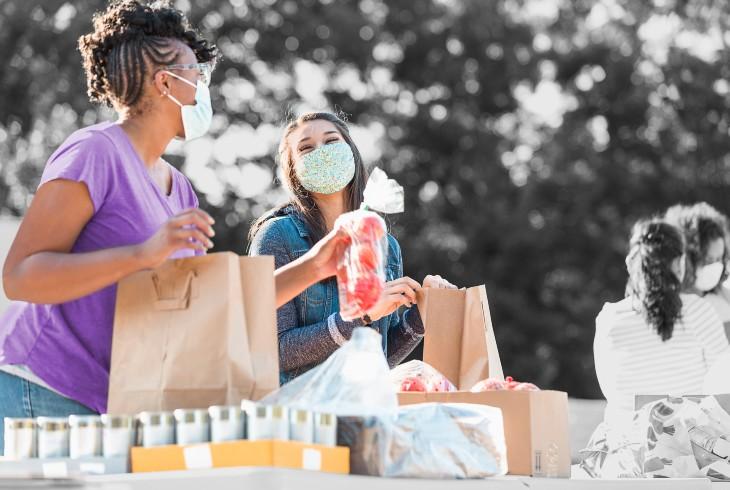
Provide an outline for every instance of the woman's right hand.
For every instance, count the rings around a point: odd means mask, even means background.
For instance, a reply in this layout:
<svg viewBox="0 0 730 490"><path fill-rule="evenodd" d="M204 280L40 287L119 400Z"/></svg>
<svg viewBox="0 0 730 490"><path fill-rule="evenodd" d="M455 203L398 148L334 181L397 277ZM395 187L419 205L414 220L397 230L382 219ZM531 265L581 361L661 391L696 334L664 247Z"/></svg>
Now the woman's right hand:
<svg viewBox="0 0 730 490"><path fill-rule="evenodd" d="M174 253L183 249L189 249L205 251L213 247L213 242L209 239L215 235L212 225L214 221L212 217L202 210L195 208L185 211L175 216L162 225L154 235L138 246L137 254L144 268L152 269L161 265Z"/></svg>
<svg viewBox="0 0 730 490"><path fill-rule="evenodd" d="M416 304L416 292L421 289L421 285L414 280L408 277L403 277L393 281L387 282L384 290L379 300L374 307L370 309L367 313L371 320L376 321L395 312L397 309L403 306L410 307Z"/></svg>

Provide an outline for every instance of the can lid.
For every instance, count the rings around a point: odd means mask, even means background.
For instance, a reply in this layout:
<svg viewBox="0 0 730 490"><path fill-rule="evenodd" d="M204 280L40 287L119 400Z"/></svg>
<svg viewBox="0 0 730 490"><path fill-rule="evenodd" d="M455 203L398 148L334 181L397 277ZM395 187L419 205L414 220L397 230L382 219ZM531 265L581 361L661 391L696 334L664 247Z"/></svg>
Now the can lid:
<svg viewBox="0 0 730 490"><path fill-rule="evenodd" d="M172 412L141 412L138 417L141 424L143 425L160 426L164 425L165 426L173 425L175 420Z"/></svg>
<svg viewBox="0 0 730 490"><path fill-rule="evenodd" d="M132 428L134 423L134 417L127 415L116 415L103 414L101 417L102 424L107 428Z"/></svg>
<svg viewBox="0 0 730 490"><path fill-rule="evenodd" d="M36 421L32 418L18 418L4 417L4 425L6 430L11 429L31 429L36 427Z"/></svg>
<svg viewBox="0 0 730 490"><path fill-rule="evenodd" d="M209 420L209 415L207 410L203 409L178 409L174 411L174 416L177 423L207 423Z"/></svg>
<svg viewBox="0 0 730 490"><path fill-rule="evenodd" d="M68 419L69 426L74 428L97 427L101 427L102 425L101 417L94 415L83 416L77 415L71 415Z"/></svg>
<svg viewBox="0 0 730 490"><path fill-rule="evenodd" d="M232 419L236 419L238 420L242 418L243 413L240 407L236 406L212 406L208 408L211 419L216 420L226 421Z"/></svg>
<svg viewBox="0 0 730 490"><path fill-rule="evenodd" d="M52 432L66 430L70 427L67 418L57 417L38 417L37 420L38 428L43 431L48 431Z"/></svg>

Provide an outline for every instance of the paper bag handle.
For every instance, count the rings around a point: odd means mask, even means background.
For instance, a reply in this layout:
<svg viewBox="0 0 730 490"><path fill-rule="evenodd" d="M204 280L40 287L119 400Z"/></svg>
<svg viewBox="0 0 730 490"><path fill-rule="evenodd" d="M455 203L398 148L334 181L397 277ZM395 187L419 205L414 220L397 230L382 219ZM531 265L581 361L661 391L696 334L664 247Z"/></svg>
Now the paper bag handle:
<svg viewBox="0 0 730 490"><path fill-rule="evenodd" d="M191 297L193 296L194 279L197 277L195 271L191 270L187 274L185 280L185 284L182 290L182 294L178 297L168 298L162 298L161 295L160 279L157 273L152 273L152 280L155 290L157 298L154 303L156 310L165 311L187 309L189 305Z"/></svg>

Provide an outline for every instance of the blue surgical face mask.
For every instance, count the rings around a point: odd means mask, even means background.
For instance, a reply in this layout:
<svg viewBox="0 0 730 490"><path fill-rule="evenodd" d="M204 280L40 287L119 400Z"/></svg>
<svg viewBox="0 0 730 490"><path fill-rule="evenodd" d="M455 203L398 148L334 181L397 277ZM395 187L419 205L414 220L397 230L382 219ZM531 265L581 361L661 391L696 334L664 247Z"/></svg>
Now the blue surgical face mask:
<svg viewBox="0 0 730 490"><path fill-rule="evenodd" d="M166 71L166 73L196 88L195 99L195 105L184 105L171 95L166 95L177 104L181 109L182 122L185 134L185 140L189 141L204 135L210 128L212 121L212 108L209 90L207 86L200 80L195 84L173 73Z"/></svg>
<svg viewBox="0 0 730 490"><path fill-rule="evenodd" d="M340 141L324 145L302 156L295 166L295 171L300 182L305 189L311 192L321 194L334 194L344 189L352 180L355 174L355 162L352 150L346 142Z"/></svg>

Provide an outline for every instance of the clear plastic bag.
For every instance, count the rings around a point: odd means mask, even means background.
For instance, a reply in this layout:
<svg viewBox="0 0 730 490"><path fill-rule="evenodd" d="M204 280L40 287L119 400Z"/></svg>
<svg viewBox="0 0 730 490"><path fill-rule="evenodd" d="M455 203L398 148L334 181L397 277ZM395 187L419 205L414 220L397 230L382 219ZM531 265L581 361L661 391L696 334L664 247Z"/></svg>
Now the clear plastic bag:
<svg viewBox="0 0 730 490"><path fill-rule="evenodd" d="M385 269L388 248L386 226L384 220L374 212L362 210L343 214L338 218L335 226L342 228L349 235L349 243L339 261L337 271L340 311L341 316L344 320L349 321L362 317L377 303L384 289L386 276Z"/></svg>
<svg viewBox="0 0 730 490"><path fill-rule="evenodd" d="M532 383L515 381L511 376L508 376L503 380L496 378L487 378L477 383L471 388L470 392L499 391L503 390L518 391L541 391L538 387Z"/></svg>
<svg viewBox="0 0 730 490"><path fill-rule="evenodd" d="M350 447L352 473L376 476L424 478L477 478L504 474L506 470L506 453L501 410L492 407L460 404L446 405L428 404L398 407L396 392L392 385L389 368L382 350L380 335L370 328L361 327L354 330L352 338L320 365L292 381L262 400L263 404L279 404L321 412L333 413L338 416L338 444Z"/></svg>
<svg viewBox="0 0 730 490"><path fill-rule="evenodd" d="M446 392L457 391L457 389L446 377L437 370L425 362L418 360L413 360L400 365L393 369L390 374L392 384L397 391L414 392Z"/></svg>
<svg viewBox="0 0 730 490"><path fill-rule="evenodd" d="M385 287L388 246L386 223L379 215L371 210L389 214L403 212L404 198L403 188L390 178L381 169L376 168L372 172L364 191L364 200L361 209L341 215L334 224L348 234L349 242L338 264L337 273L340 313L344 320L349 321L362 317L378 302Z"/></svg>
<svg viewBox="0 0 730 490"><path fill-rule="evenodd" d="M286 405L290 407L314 410L337 415L372 415L395 416L398 408L397 394L389 386L389 367L382 348L381 336L371 328L360 327L354 329L351 339L335 352L321 365L296 378L262 400L262 403Z"/></svg>
<svg viewBox="0 0 730 490"><path fill-rule="evenodd" d="M489 406L465 404L439 404L430 403L400 407L396 421L373 417L347 417L339 421L338 443L351 447L351 473L356 474L400 478L464 479L505 475L507 470L506 447L501 410Z"/></svg>

